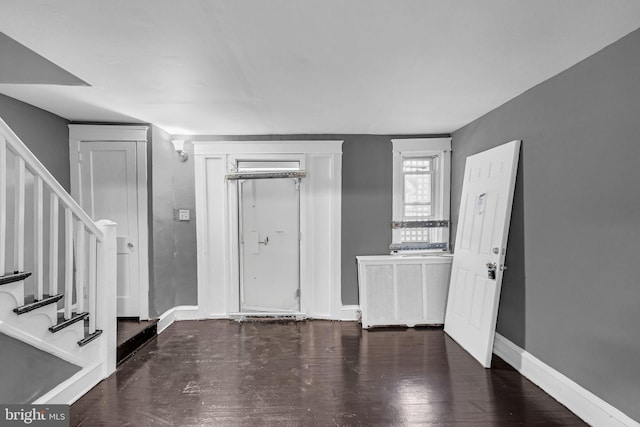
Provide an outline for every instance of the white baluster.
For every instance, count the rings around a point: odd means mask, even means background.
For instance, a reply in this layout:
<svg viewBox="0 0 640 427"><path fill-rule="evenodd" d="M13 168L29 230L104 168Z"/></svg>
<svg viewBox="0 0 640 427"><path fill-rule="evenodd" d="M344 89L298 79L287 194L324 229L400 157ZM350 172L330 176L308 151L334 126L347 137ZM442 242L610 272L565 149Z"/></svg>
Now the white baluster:
<svg viewBox="0 0 640 427"><path fill-rule="evenodd" d="M97 243L96 236L90 233L89 254L89 285L88 292L89 314L89 333L91 334L95 332L96 324L96 300L97 292L96 288L97 278L96 276L97 272Z"/></svg>
<svg viewBox="0 0 640 427"><path fill-rule="evenodd" d="M41 176L35 176L34 195L34 240L35 262L35 269L34 273L36 277L36 299L40 300L43 299L44 289L44 272L43 263L44 251L43 228L44 223L43 204L43 182Z"/></svg>
<svg viewBox="0 0 640 427"><path fill-rule="evenodd" d="M49 295L56 295L58 290L58 244L59 210L58 197L53 191L50 195L50 238L49 261Z"/></svg>
<svg viewBox="0 0 640 427"><path fill-rule="evenodd" d="M70 319L72 314L73 292L73 235L74 230L73 215L70 208L65 208L65 270L64 303L64 315L65 319Z"/></svg>
<svg viewBox="0 0 640 427"><path fill-rule="evenodd" d="M15 189L15 212L14 223L15 227L14 238L14 272L24 272L24 245L25 215L25 189L26 185L25 180L25 161L20 157L16 157L17 179Z"/></svg>
<svg viewBox="0 0 640 427"><path fill-rule="evenodd" d="M76 312L80 313L84 312L84 298L85 276L85 265L86 261L85 250L85 227L81 220L77 220L77 233L76 237L77 241L76 246L76 300L77 308Z"/></svg>
<svg viewBox="0 0 640 427"><path fill-rule="evenodd" d="M6 271L6 217L7 213L6 210L7 204L6 200L7 184L6 168L7 160L7 155L6 140L0 136L0 276L4 275Z"/></svg>

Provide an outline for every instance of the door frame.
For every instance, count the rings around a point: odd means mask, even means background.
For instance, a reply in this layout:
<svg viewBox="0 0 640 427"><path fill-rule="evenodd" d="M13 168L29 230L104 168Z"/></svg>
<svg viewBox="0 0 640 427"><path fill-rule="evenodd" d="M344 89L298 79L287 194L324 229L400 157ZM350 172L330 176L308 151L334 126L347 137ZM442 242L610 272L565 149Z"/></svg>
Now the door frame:
<svg viewBox="0 0 640 427"><path fill-rule="evenodd" d="M138 280L139 286L139 320L149 320L149 294L148 215L148 199L147 150L147 138L148 126L108 125L81 125L69 124L69 147L71 195L82 207L82 196L80 188L81 173L80 166L80 144L84 142L128 142L136 145L136 157L138 217L138 248L137 252L139 264Z"/></svg>
<svg viewBox="0 0 640 427"><path fill-rule="evenodd" d="M237 189L225 179L225 174L233 172L235 158L247 159L251 156L265 160L285 159L287 155L303 159L307 176L301 180L300 193L300 229L301 233L300 252L300 313L312 318L341 320L341 207L342 140L221 141L191 140L194 148L196 195L196 216L198 255L198 318L228 318L239 311L239 295Z"/></svg>

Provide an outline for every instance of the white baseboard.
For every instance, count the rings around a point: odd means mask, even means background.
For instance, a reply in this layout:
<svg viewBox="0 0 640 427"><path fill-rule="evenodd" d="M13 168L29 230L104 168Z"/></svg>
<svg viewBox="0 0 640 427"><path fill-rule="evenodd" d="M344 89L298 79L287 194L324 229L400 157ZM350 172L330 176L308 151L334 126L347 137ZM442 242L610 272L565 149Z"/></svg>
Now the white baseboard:
<svg viewBox="0 0 640 427"><path fill-rule="evenodd" d="M613 427L640 427L638 422L576 383L504 337L496 333L493 352L516 369L520 373L568 408L579 417L592 426Z"/></svg>
<svg viewBox="0 0 640 427"><path fill-rule="evenodd" d="M90 390L101 381L103 380L103 365L99 363L83 369L57 386L53 389L33 402L33 404L66 404L71 405Z"/></svg>
<svg viewBox="0 0 640 427"><path fill-rule="evenodd" d="M176 306L166 311L160 315L157 327L157 333L160 334L175 321L186 320L224 319L231 318L229 314L202 313L197 306ZM349 321L358 321L360 318L360 309L359 305L345 305L341 307L340 316L340 320L329 316L314 316L308 318L319 319Z"/></svg>
<svg viewBox="0 0 640 427"><path fill-rule="evenodd" d="M360 320L360 305L342 305L340 313L340 320L345 321L356 321Z"/></svg>
<svg viewBox="0 0 640 427"><path fill-rule="evenodd" d="M157 334L161 333L175 321L184 320L195 320L204 319L197 306L176 306L166 311L160 315L157 327Z"/></svg>

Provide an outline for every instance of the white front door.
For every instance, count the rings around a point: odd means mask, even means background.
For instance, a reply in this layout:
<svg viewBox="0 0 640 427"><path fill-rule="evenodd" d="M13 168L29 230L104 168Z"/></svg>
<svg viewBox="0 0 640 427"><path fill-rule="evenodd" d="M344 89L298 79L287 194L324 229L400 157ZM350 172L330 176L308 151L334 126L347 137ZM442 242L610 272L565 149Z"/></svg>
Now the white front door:
<svg viewBox="0 0 640 427"><path fill-rule="evenodd" d="M95 220L108 219L117 223L117 316L122 317L140 317L139 280L141 267L138 255L138 248L141 242L138 241L138 214L137 149L136 143L128 142L81 142L79 146L80 156L80 202L83 209Z"/></svg>
<svg viewBox="0 0 640 427"><path fill-rule="evenodd" d="M240 307L242 312L270 312L274 313L299 311L299 295L300 285L299 252L300 244L299 211L300 207L299 184L296 179L288 178L279 179L252 179L239 181L240 239L241 273L240 282Z"/></svg>
<svg viewBox="0 0 640 427"><path fill-rule="evenodd" d="M467 158L465 169L454 255L445 321L445 332L456 341L485 367L490 367L495 331L505 255L520 145L520 141L513 141Z"/></svg>

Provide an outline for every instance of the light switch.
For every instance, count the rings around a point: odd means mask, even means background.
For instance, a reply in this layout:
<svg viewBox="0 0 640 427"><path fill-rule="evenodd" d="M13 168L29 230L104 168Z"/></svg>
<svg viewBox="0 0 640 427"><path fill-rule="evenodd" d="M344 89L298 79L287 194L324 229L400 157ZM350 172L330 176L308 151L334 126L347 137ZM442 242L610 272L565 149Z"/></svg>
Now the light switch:
<svg viewBox="0 0 640 427"><path fill-rule="evenodd" d="M190 210L188 209L179 209L178 214L178 221L189 221L190 219Z"/></svg>

